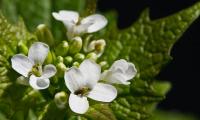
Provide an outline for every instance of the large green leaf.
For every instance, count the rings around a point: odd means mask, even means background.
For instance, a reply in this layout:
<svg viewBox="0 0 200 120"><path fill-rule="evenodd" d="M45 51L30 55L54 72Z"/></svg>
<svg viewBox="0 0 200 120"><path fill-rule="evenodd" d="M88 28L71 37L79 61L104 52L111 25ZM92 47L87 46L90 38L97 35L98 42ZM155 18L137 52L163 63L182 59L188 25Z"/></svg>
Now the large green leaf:
<svg viewBox="0 0 200 120"><path fill-rule="evenodd" d="M115 25L116 16L110 17L111 13L108 16L110 24L105 32L104 36L106 37L107 43L106 51L102 59L108 60L110 64L115 60L120 58L124 58L136 64L138 69L140 78L146 79L150 79L155 77L159 72L163 66L171 59L170 55L170 51L175 42L178 40L191 24L195 20L199 17L200 11L200 2L199 2L187 9L186 9L167 17L156 20L151 20L149 17L149 9L145 10L137 21L132 25L128 28L124 30L117 30L116 23Z"/></svg>
<svg viewBox="0 0 200 120"><path fill-rule="evenodd" d="M163 66L171 60L170 51L174 44L181 36L187 29L192 23L195 20L199 17L200 13L200 1L189 8L181 11L170 16L156 20L151 20L149 17L149 9L145 10L137 21L132 25L128 28L123 30L118 30L116 23L116 15L111 12L106 16L109 20L110 24L105 30L101 32L101 36L103 36L107 41L107 45L106 50L103 56L102 60L108 61L110 65L116 60L122 58L126 59L134 63L138 69L138 73L136 79L132 83L130 87L118 86L121 91L120 97L110 106L118 119L133 120L143 120L149 118L157 103L165 98L166 93L170 90L170 84L166 82L161 82L155 81L155 77L160 71Z"/></svg>

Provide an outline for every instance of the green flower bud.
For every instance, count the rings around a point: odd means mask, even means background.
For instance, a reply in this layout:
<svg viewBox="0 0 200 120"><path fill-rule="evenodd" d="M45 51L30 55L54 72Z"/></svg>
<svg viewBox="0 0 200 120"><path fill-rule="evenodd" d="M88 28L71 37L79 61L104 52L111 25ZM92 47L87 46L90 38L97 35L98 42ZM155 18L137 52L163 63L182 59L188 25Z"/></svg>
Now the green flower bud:
<svg viewBox="0 0 200 120"><path fill-rule="evenodd" d="M56 93L54 99L54 101L58 108L62 109L66 107L66 105L68 97L67 93L66 93L63 91Z"/></svg>
<svg viewBox="0 0 200 120"><path fill-rule="evenodd" d="M56 47L55 51L56 55L64 56L68 53L69 47L69 46L67 41L63 41Z"/></svg>
<svg viewBox="0 0 200 120"><path fill-rule="evenodd" d="M29 86L28 78L24 77L25 76L21 76L16 79L16 83L17 83L21 85Z"/></svg>
<svg viewBox="0 0 200 120"><path fill-rule="evenodd" d="M73 58L70 56L68 56L64 58L64 62L66 65L70 65L73 61Z"/></svg>
<svg viewBox="0 0 200 120"><path fill-rule="evenodd" d="M76 53L74 57L75 61L81 62L85 59L85 55L81 53L77 53L77 55Z"/></svg>
<svg viewBox="0 0 200 120"><path fill-rule="evenodd" d="M20 42L19 41L18 48L19 53L22 53L26 55L28 54L28 48L24 43Z"/></svg>
<svg viewBox="0 0 200 120"><path fill-rule="evenodd" d="M80 52L80 51L82 47L82 39L79 37L75 37L71 40L70 44L69 53L71 54L75 54L79 52Z"/></svg>
<svg viewBox="0 0 200 120"><path fill-rule="evenodd" d="M45 42L46 43L50 46L53 46L54 44L54 39L52 34L48 27L44 24L40 24L39 26L38 24L36 31L36 35L39 41Z"/></svg>
<svg viewBox="0 0 200 120"><path fill-rule="evenodd" d="M79 67L80 63L79 65L79 61L78 63L77 61L73 63L73 66Z"/></svg>
<svg viewBox="0 0 200 120"><path fill-rule="evenodd" d="M46 65L47 64L51 64L53 61L53 53L49 51L46 59L45 60Z"/></svg>
<svg viewBox="0 0 200 120"><path fill-rule="evenodd" d="M62 64L64 60L62 56L58 56L56 60L58 64L59 63L62 62Z"/></svg>
<svg viewBox="0 0 200 120"><path fill-rule="evenodd" d="M88 59L90 59L96 61L98 57L96 54L97 53L92 52L90 53L85 57Z"/></svg>
<svg viewBox="0 0 200 120"><path fill-rule="evenodd" d="M56 65L57 70L57 74L59 77L63 77L64 76L64 72L68 69L67 68L64 63L61 62Z"/></svg>
<svg viewBox="0 0 200 120"><path fill-rule="evenodd" d="M102 70L104 70L108 68L109 66L107 62L105 61L103 61L98 64L100 65Z"/></svg>

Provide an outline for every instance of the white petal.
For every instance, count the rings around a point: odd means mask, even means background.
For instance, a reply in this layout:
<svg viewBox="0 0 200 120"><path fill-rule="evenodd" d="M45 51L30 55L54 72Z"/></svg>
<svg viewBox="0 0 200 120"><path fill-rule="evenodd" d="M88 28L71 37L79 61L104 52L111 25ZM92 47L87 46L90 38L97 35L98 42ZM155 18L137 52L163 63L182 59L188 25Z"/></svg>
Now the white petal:
<svg viewBox="0 0 200 120"><path fill-rule="evenodd" d="M85 97L80 97L76 95L72 94L70 94L69 99L69 105L72 111L76 113L83 114L86 112L87 112L88 108L89 108L89 104L87 98Z"/></svg>
<svg viewBox="0 0 200 120"><path fill-rule="evenodd" d="M49 78L55 75L57 71L55 66L51 64L47 65L44 67L44 68L42 76L44 78Z"/></svg>
<svg viewBox="0 0 200 120"><path fill-rule="evenodd" d="M102 74L101 79L104 80L109 83L121 84L128 85L131 83L129 81L128 83L126 76L123 74L118 72L114 72L109 70L107 71L106 71Z"/></svg>
<svg viewBox="0 0 200 120"><path fill-rule="evenodd" d="M120 70L124 71L128 69L128 62L126 60L122 59L115 61L112 65L110 69L110 70L114 71L118 69L122 69Z"/></svg>
<svg viewBox="0 0 200 120"><path fill-rule="evenodd" d="M135 77L136 73L137 73L137 71L134 64L130 63L128 63L128 69L125 71L126 77L128 80L133 79L131 78Z"/></svg>
<svg viewBox="0 0 200 120"><path fill-rule="evenodd" d="M47 56L48 52L49 52L49 48L47 44L40 42L36 42L33 44L32 45L29 50L28 57L30 59L36 64L43 64L44 61Z"/></svg>
<svg viewBox="0 0 200 120"><path fill-rule="evenodd" d="M74 67L72 67L72 68L65 72L65 77L64 75L65 83L66 85L69 90L73 93L77 90L78 90L86 86L86 84L85 79L80 70Z"/></svg>
<svg viewBox="0 0 200 120"><path fill-rule="evenodd" d="M73 30L73 34L77 35L85 33L87 33L88 27L94 23L85 23L87 24L82 24L75 26L74 26Z"/></svg>
<svg viewBox="0 0 200 120"><path fill-rule="evenodd" d="M90 24L90 25L87 30L88 34L89 33L95 32L105 27L107 23L107 19L103 16L98 14L93 14L95 15L91 15L81 20L81 24Z"/></svg>
<svg viewBox="0 0 200 120"><path fill-rule="evenodd" d="M18 54L16 55L11 58L12 68L16 71L22 75L26 77L28 77L28 73L31 71L33 64L28 58L27 56L20 54Z"/></svg>
<svg viewBox="0 0 200 120"><path fill-rule="evenodd" d="M95 85L100 78L101 72L101 67L99 65L92 61L87 59L88 60L84 60L81 64L79 68L81 72L84 76L86 80L88 86L91 88Z"/></svg>
<svg viewBox="0 0 200 120"><path fill-rule="evenodd" d="M74 28L79 19L79 14L77 12L71 11L62 10L60 11L58 12L60 13L53 12L52 14L55 19L63 22L63 23L66 27L68 31L68 33L71 33L72 32L73 34Z"/></svg>
<svg viewBox="0 0 200 120"><path fill-rule="evenodd" d="M49 87L50 84L50 80L45 78L39 77L37 77L33 75L31 75L29 82L29 83L31 86L33 88L37 90L45 89Z"/></svg>
<svg viewBox="0 0 200 120"><path fill-rule="evenodd" d="M76 23L77 23L79 18L79 14L77 12L73 11L70 11L62 10L60 11L58 12L60 13L53 12L52 14L53 16L56 20L65 21Z"/></svg>
<svg viewBox="0 0 200 120"><path fill-rule="evenodd" d="M106 102L110 102L114 100L117 96L117 92L116 88L111 85L107 84L99 83L97 84L96 85L93 89L92 89L88 95L89 98L99 101Z"/></svg>

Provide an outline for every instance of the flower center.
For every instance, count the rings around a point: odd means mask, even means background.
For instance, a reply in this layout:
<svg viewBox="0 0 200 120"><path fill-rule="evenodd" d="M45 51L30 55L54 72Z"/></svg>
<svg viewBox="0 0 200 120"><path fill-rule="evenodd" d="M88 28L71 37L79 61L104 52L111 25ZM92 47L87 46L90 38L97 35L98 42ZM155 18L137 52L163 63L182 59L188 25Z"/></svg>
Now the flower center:
<svg viewBox="0 0 200 120"><path fill-rule="evenodd" d="M31 73L38 77L41 77L42 75L42 66L38 64L35 64L32 68Z"/></svg>
<svg viewBox="0 0 200 120"><path fill-rule="evenodd" d="M88 94L88 93L91 89L87 87L84 87L80 89L75 91L74 94L80 96L84 96Z"/></svg>

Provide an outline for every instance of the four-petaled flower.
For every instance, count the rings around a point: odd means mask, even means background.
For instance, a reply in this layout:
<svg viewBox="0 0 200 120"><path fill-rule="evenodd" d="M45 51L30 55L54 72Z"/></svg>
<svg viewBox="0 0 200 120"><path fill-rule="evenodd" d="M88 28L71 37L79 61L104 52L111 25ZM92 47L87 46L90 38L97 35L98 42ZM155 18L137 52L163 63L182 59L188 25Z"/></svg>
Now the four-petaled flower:
<svg viewBox="0 0 200 120"><path fill-rule="evenodd" d="M49 49L48 45L40 42L35 42L30 48L29 50L28 57L22 54L18 54L14 56L11 58L12 68L19 73L25 77L29 79L29 84L35 89L39 89L37 90L48 88L48 87L50 83L49 78L55 75L56 71L56 70L55 66L51 64L44 66L44 69L42 69L42 65L44 61L48 54L49 50Z"/></svg>
<svg viewBox="0 0 200 120"><path fill-rule="evenodd" d="M89 104L87 98L88 97L94 100L99 101L106 102L110 102L115 99L117 95L117 91L116 88L111 85L102 83L98 83L99 79L100 81L101 70L100 66L94 62L90 60L84 60L81 64L79 68L72 67L72 68L65 72L65 82L68 89L69 89L71 93L69 97L69 105L72 111L81 114L85 113L88 109L89 108Z"/></svg>
<svg viewBox="0 0 200 120"><path fill-rule="evenodd" d="M97 31L101 29L106 26L107 22L107 19L103 16L99 14L94 14L82 19L79 18L79 14L77 12L73 11L70 11L62 10L58 12L59 13L53 12L52 14L55 19L63 22L67 29L67 35L70 39L74 37L83 33L92 33Z"/></svg>
<svg viewBox="0 0 200 120"><path fill-rule="evenodd" d="M127 81L130 80L136 75L137 71L134 64L126 61L127 60L122 59L120 60L115 61L109 70L104 71L102 75L101 74L101 79L106 81L110 83L121 84L127 85L131 83Z"/></svg>

